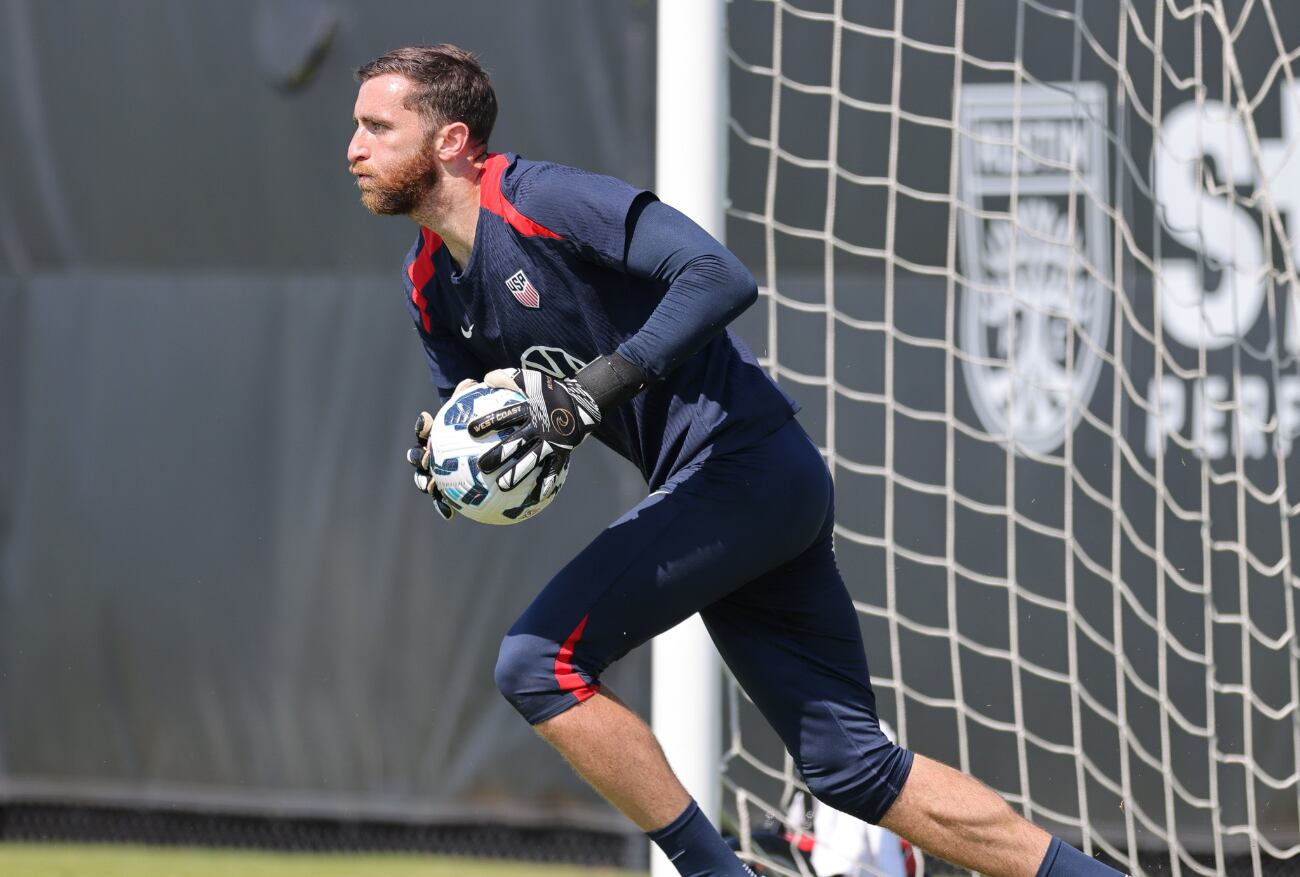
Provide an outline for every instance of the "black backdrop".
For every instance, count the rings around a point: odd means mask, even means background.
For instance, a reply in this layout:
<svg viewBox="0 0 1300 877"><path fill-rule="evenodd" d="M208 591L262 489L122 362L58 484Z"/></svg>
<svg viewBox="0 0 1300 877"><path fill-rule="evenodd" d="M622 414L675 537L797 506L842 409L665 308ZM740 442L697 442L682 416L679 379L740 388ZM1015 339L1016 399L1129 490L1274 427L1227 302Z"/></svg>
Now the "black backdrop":
<svg viewBox="0 0 1300 877"><path fill-rule="evenodd" d="M499 637L550 573L643 492L634 469L594 446L548 517L508 532L439 520L411 489L404 457L415 413L434 403L421 353L402 303L400 262L416 228L406 220L373 218L358 203L345 160L357 65L396 45L448 41L474 48L494 75L503 109L493 145L568 161L649 184L653 173L653 7L647 4L355 2L114 3L2 1L0 13L0 149L0 613L0 799L55 799L406 819L537 821L624 830L627 824L581 784L499 697L491 679ZM333 42L309 80L287 88L315 21L334 26ZM644 710L648 656L635 654L612 671L611 685Z"/></svg>

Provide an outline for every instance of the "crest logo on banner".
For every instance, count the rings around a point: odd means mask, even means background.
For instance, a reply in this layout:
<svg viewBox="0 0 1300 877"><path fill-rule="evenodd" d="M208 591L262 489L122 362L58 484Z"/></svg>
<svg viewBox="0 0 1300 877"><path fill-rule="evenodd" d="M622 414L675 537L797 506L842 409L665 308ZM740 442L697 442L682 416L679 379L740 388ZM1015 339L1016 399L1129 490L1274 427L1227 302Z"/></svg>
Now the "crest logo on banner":
<svg viewBox="0 0 1300 877"><path fill-rule="evenodd" d="M1048 454L1059 448L1088 405L1097 383L1108 339L1111 293L1109 220L1103 209L1108 193L1105 92L1099 83L1069 83L1050 86L998 84L967 85L962 88L960 175L961 214L958 229L964 285L956 321L966 387L980 422L992 434L1005 439L1015 451Z"/></svg>

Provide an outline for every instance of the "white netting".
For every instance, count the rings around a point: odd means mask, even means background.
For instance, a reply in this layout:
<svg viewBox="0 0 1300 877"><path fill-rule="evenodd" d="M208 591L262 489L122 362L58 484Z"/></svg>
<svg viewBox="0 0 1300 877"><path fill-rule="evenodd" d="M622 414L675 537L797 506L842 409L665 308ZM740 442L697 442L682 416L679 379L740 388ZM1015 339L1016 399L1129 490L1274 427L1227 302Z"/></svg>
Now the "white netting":
<svg viewBox="0 0 1300 877"><path fill-rule="evenodd" d="M990 783L1031 819L1135 873L1271 873L1300 862L1300 676L1292 537L1298 508L1291 449L1300 425L1300 324L1291 295L1296 256L1287 226L1300 220L1300 91L1292 66L1300 51L1300 5L1289 0L733 0L730 12L732 135L728 242L756 272L765 299L742 328L792 395L835 471L838 499L837 553L858 607L881 710L908 746L952 763ZM725 778L740 829L778 828L796 775L750 704L733 693Z"/></svg>

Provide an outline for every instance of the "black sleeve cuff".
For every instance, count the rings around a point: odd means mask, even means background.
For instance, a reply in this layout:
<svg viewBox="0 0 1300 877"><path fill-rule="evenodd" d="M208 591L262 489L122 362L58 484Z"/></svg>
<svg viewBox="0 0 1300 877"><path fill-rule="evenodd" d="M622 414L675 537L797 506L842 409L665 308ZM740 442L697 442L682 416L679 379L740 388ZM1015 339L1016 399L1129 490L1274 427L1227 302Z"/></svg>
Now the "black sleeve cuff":
<svg viewBox="0 0 1300 877"><path fill-rule="evenodd" d="M610 411L631 399L647 386L647 377L644 371L617 353L598 357L577 373L576 380L594 399L602 413Z"/></svg>

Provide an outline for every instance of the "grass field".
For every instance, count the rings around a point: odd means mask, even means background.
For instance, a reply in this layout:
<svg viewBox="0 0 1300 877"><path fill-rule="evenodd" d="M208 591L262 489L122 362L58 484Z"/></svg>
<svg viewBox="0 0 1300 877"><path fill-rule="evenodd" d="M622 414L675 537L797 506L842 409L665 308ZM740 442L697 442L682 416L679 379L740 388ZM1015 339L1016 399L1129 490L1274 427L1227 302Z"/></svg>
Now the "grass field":
<svg viewBox="0 0 1300 877"><path fill-rule="evenodd" d="M0 843L0 874L4 877L273 877L452 877L639 877L645 877L640 872L427 856L378 854L366 855L275 853L198 849L155 848L139 846Z"/></svg>

